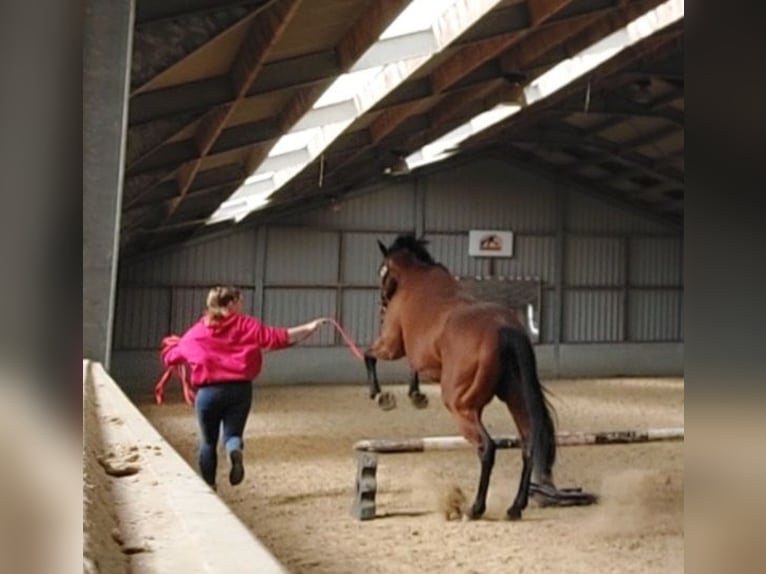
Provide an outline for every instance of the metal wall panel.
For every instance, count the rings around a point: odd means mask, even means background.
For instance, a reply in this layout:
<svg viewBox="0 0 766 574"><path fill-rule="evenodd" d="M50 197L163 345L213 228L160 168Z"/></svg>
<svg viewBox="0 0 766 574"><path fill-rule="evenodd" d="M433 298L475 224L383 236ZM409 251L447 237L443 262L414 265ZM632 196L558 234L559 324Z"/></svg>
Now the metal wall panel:
<svg viewBox="0 0 766 574"><path fill-rule="evenodd" d="M209 289L205 288L174 288L172 300L172 333L180 335L192 326L201 317L204 312L206 304L206 300Z"/></svg>
<svg viewBox="0 0 766 574"><path fill-rule="evenodd" d="M556 225L556 195L551 184L498 161L484 160L473 164L434 174L425 181L426 196L425 203L425 233L444 231L467 231L471 229L488 229L511 230L517 232L554 232Z"/></svg>
<svg viewBox="0 0 766 574"><path fill-rule="evenodd" d="M119 350L134 349L155 349L159 350L162 338L167 335L170 319L170 291L166 288L126 288L120 290L117 300L115 320L114 343L114 348Z"/></svg>
<svg viewBox="0 0 766 574"><path fill-rule="evenodd" d="M342 282L348 284L378 286L379 282L378 271L382 260L382 256L376 241L379 240L387 246L394 241L396 234L392 233L358 233L348 232L343 234Z"/></svg>
<svg viewBox="0 0 766 574"><path fill-rule="evenodd" d="M266 288L264 294L264 311L262 320L269 325L288 327L302 324L319 317L336 317L336 289ZM332 345L334 341L334 330L329 326L325 326L301 345Z"/></svg>
<svg viewBox="0 0 766 574"><path fill-rule="evenodd" d="M249 229L215 237L206 241L199 241L172 251L160 253L153 257L143 258L122 267L120 271L120 281L143 284L177 284L210 285L221 283L244 285L252 284L255 259L255 229Z"/></svg>
<svg viewBox="0 0 766 574"><path fill-rule="evenodd" d="M616 286L624 283L624 251L623 240L618 238L599 237L595 238L572 236L567 236L565 251L566 256L564 282L569 285L606 286Z"/></svg>
<svg viewBox="0 0 766 574"><path fill-rule="evenodd" d="M589 291L585 290L571 290L564 293L564 342L605 342L622 340L624 325L624 310L622 304L622 291L610 290Z"/></svg>
<svg viewBox="0 0 766 574"><path fill-rule="evenodd" d="M629 304L629 340L634 341L676 341L681 340L681 317L682 291L678 290L658 290L644 291L635 289L630 291Z"/></svg>
<svg viewBox="0 0 766 574"><path fill-rule="evenodd" d="M336 284L338 275L340 234L336 232L329 232L306 229L281 227L270 227L268 231L266 261L266 285L280 284L285 285L303 285Z"/></svg>
<svg viewBox="0 0 766 574"><path fill-rule="evenodd" d="M413 181L408 181L403 183L390 184L384 187L380 186L366 189L358 196L348 199L342 199L334 203L303 214L296 215L284 221L291 223L346 230L377 230L410 231L415 228L415 195Z"/></svg>
<svg viewBox="0 0 766 574"><path fill-rule="evenodd" d="M379 293L378 289L345 289L342 296L342 305L341 324L352 339L361 346L369 346L380 332Z"/></svg>
<svg viewBox="0 0 766 574"><path fill-rule="evenodd" d="M631 238L630 245L630 285L649 286L672 286L681 285L683 273L682 262L682 242L680 238Z"/></svg>
<svg viewBox="0 0 766 574"><path fill-rule="evenodd" d="M513 256L509 258L499 258L495 260L495 274L500 276L523 277L534 277L542 279L543 283L552 284L555 280L555 270L556 240L555 236L527 236L515 234Z"/></svg>
<svg viewBox="0 0 766 574"><path fill-rule="evenodd" d="M643 233L669 234L673 233L668 227L626 211L581 194L572 192L568 196L568 201L566 213L566 226L569 231L588 232Z"/></svg>
<svg viewBox="0 0 766 574"><path fill-rule="evenodd" d="M427 248L436 261L446 266L454 276L472 277L486 274L485 261L468 256L468 234L438 234L428 233L425 238L430 242Z"/></svg>
<svg viewBox="0 0 766 574"><path fill-rule="evenodd" d="M514 235L514 253L512 258L498 258L494 260L494 275L505 277L532 277L539 278L546 282L553 282L555 278L555 237ZM435 260L443 264L455 275L466 277L485 276L490 274L490 262L488 258L476 258L468 255L468 233L448 234L430 233L425 236L429 243L428 248Z"/></svg>

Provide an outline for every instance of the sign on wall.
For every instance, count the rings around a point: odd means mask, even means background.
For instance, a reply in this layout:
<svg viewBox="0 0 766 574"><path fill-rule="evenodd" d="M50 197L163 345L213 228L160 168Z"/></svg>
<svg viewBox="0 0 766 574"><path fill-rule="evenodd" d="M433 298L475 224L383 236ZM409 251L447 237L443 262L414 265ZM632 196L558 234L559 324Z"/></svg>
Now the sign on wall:
<svg viewBox="0 0 766 574"><path fill-rule="evenodd" d="M471 230L469 233L469 255L476 257L512 257L513 251L513 232L507 231L483 230Z"/></svg>

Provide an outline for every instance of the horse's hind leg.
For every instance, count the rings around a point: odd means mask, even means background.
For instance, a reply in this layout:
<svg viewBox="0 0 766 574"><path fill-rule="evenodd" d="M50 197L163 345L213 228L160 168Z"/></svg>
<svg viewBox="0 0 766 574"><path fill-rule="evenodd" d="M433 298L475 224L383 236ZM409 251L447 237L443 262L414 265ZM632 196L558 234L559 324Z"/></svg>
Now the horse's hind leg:
<svg viewBox="0 0 766 574"><path fill-rule="evenodd" d="M479 411L459 411L455 413L461 433L471 443L477 446L481 465L480 478L475 500L471 508L464 511L467 518L476 519L482 516L486 509L486 500L491 473L495 462L496 445L481 422Z"/></svg>
<svg viewBox="0 0 766 574"><path fill-rule="evenodd" d="M517 520L521 519L522 512L528 505L529 490L530 486L532 469L532 452L527 442L522 450L523 456L523 463L520 481L517 493L512 505L508 509L506 514L510 520Z"/></svg>
<svg viewBox="0 0 766 574"><path fill-rule="evenodd" d="M507 510L506 514L510 520L519 520L523 510L527 507L532 473L533 471L533 462L529 439L529 418L527 412L518 406L522 397L513 397L511 393L504 393L499 398L505 402L519 432L522 442L522 470L519 485L516 496L512 504Z"/></svg>

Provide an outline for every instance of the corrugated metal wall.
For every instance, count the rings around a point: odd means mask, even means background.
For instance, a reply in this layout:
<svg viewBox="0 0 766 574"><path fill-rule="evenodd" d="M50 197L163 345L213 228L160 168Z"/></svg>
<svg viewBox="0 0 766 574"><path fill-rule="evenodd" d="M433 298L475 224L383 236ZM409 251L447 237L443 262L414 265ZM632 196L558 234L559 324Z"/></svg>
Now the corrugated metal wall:
<svg viewBox="0 0 766 574"><path fill-rule="evenodd" d="M394 183L390 186L356 198L344 199L326 207L292 217L291 224L350 230L381 230L404 231L413 230L415 225L414 185L410 182Z"/></svg>
<svg viewBox="0 0 766 574"><path fill-rule="evenodd" d="M265 323L273 325L286 327L300 324L317 317L336 317L336 291L332 289L315 288L309 289L283 288L270 288L266 287L264 295L264 312L262 318ZM326 345L333 344L333 332L328 329L323 330L306 342L305 345Z"/></svg>
<svg viewBox="0 0 766 574"><path fill-rule="evenodd" d="M342 262L342 271L341 276L343 284L352 285L363 285L376 286L378 282L378 269L381 261L379 248L377 243L378 239L385 245L389 245L396 237L396 233L363 233L343 232L342 237L343 247L341 256Z"/></svg>
<svg viewBox="0 0 766 574"><path fill-rule="evenodd" d="M623 241L618 238L612 238L569 236L565 247L566 251L565 281L568 286L592 286L597 287L622 285L624 281L624 260Z"/></svg>
<svg viewBox="0 0 766 574"><path fill-rule="evenodd" d="M576 232L587 232L633 234L645 233L652 234L667 234L667 229L663 226L647 219L580 194L569 194L566 213L566 226L568 230Z"/></svg>
<svg viewBox="0 0 766 574"><path fill-rule="evenodd" d="M245 229L204 241L146 258L142 258L120 268L120 284L162 284L166 285L189 284L200 284L209 285L214 283L249 284L253 283L253 261L256 233L255 229Z"/></svg>
<svg viewBox="0 0 766 574"><path fill-rule="evenodd" d="M425 228L427 232L464 231L471 229L510 229L517 233L542 232L554 233L556 228L556 197L552 185L523 172L516 170L497 160L482 160L472 164L470 168L456 169L435 174L425 182Z"/></svg>
<svg viewBox="0 0 766 574"><path fill-rule="evenodd" d="M162 338L168 334L168 327L170 323L170 291L165 288L153 288L124 288L119 290L116 301L115 325L114 334L114 347L118 349L139 349L158 348Z"/></svg>
<svg viewBox="0 0 766 574"><path fill-rule="evenodd" d="M265 280L267 285L323 285L336 283L338 278L339 252L339 234L335 232L327 232L308 229L291 229L269 228L267 239L266 272Z"/></svg>
<svg viewBox="0 0 766 574"><path fill-rule="evenodd" d="M576 343L683 340L683 308L682 237L653 222L566 190L495 160L484 160L417 180L412 179L294 217L263 231L246 228L129 263L121 268L115 336L115 349L156 349L163 335L184 330L200 315L208 287L215 283L235 283L246 288L246 307L257 310L268 324L290 325L321 316L337 316L355 340L368 345L378 331L378 239L387 244L401 231L419 231L429 240L431 253L457 276L533 277L542 280L541 342ZM514 257L489 262L467 256L469 229L502 229L514 231ZM327 329L307 344L315 345L341 345L338 335ZM556 322L556 303L561 299L560 323Z"/></svg>
<svg viewBox="0 0 766 574"><path fill-rule="evenodd" d="M622 340L625 316L623 307L621 303L621 292L614 290L587 291L573 290L567 290L564 297L564 342L616 342Z"/></svg>

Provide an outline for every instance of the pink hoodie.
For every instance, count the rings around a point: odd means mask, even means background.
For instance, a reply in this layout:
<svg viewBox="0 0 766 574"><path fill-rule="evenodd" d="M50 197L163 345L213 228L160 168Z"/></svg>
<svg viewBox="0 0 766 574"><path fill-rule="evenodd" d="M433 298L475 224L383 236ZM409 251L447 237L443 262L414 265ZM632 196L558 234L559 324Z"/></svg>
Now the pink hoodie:
<svg viewBox="0 0 766 574"><path fill-rule="evenodd" d="M262 349L276 350L289 347L288 333L286 328L271 327L250 316L235 313L226 317L219 323L208 325L206 319L202 318L186 332L175 345L162 351L162 362L168 367L187 363L190 368L190 379L192 384L215 383L239 380L251 380L258 376L262 368Z"/></svg>

